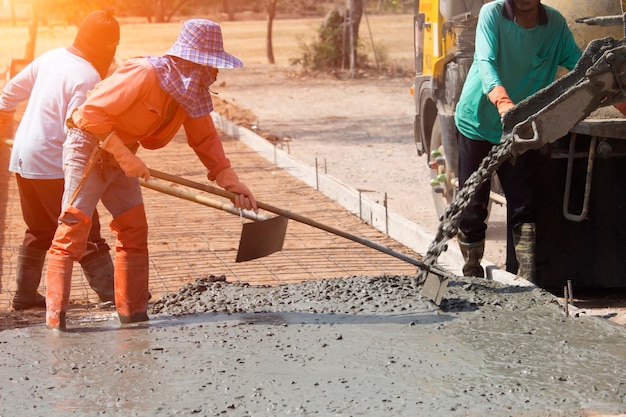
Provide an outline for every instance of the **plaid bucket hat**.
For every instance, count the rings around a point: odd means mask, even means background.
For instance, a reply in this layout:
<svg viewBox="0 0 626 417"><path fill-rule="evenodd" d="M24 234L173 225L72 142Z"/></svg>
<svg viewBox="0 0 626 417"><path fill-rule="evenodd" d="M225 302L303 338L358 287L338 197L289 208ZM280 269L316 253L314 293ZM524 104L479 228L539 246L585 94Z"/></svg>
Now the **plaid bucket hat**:
<svg viewBox="0 0 626 417"><path fill-rule="evenodd" d="M183 27L176 41L165 55L175 56L204 66L210 66L216 68L235 68L243 66L243 62L236 57L224 51L222 34L220 25L212 21L204 19L191 19L183 22Z"/></svg>

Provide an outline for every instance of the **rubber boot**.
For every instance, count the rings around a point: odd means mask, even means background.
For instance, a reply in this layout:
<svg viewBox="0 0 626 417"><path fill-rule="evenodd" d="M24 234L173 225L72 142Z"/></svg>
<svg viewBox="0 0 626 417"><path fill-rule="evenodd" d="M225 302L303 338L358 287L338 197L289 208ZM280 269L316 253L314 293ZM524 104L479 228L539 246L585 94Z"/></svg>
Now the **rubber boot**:
<svg viewBox="0 0 626 417"><path fill-rule="evenodd" d="M519 265L517 276L525 279L533 283L536 283L536 264L535 259L536 237L536 223L523 223L513 229L513 237L516 257Z"/></svg>
<svg viewBox="0 0 626 417"><path fill-rule="evenodd" d="M120 323L125 324L149 320L147 313L149 294L148 286L149 276L149 264L147 240L148 228L143 203L115 217L109 226L117 235L115 259L115 301Z"/></svg>
<svg viewBox="0 0 626 417"><path fill-rule="evenodd" d="M26 246L20 246L18 254L16 272L16 279L17 289L14 297L12 301L12 305L15 310L22 310L35 307L46 308L45 297L37 292L40 283L47 250Z"/></svg>
<svg viewBox="0 0 626 417"><path fill-rule="evenodd" d="M481 265L481 261L484 253L485 240L469 243L465 241L463 234L459 232L458 240L461 252L464 260L463 271L463 275L469 277L477 277L484 278L485 275L484 270Z"/></svg>
<svg viewBox="0 0 626 417"><path fill-rule="evenodd" d="M149 293L148 288L149 266L148 257L148 253L137 253L117 252L115 256L115 303L120 323L125 324L146 321L150 320L147 314Z"/></svg>
<svg viewBox="0 0 626 417"><path fill-rule="evenodd" d="M46 290L46 297L47 301L46 310L46 326L50 329L62 331L66 331L66 313L69 301L73 263L73 259L69 256L49 253L47 267Z"/></svg>
<svg viewBox="0 0 626 417"><path fill-rule="evenodd" d="M108 246L103 246L96 251L88 254L79 261L89 285L96 293L102 302L115 302L114 275L114 268Z"/></svg>

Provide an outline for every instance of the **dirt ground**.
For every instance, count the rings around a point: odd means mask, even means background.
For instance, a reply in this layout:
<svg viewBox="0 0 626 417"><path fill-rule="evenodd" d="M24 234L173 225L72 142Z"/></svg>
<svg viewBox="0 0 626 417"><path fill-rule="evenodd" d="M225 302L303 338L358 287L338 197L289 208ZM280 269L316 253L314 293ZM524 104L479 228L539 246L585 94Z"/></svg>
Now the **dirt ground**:
<svg viewBox="0 0 626 417"><path fill-rule="evenodd" d="M69 333L56 333L37 325L0 332L0 416L29 414L38 416L97 415L171 416L176 415L231 416L476 416L573 417L626 416L626 355L623 348L626 328L606 319L579 313L566 318L557 298L539 288L506 286L493 281L462 278L450 284L445 301L439 308L421 296L410 275L362 275L262 286L209 274L203 262L214 252L223 259L232 245L219 239L226 229L213 229L203 213L184 209L183 223L198 225L204 240L176 228L176 222L166 218L151 226L151 253L182 251L188 256L169 266L169 274L192 272L185 287L154 297L148 323L120 327L114 313L105 310L73 323ZM416 156L411 134L412 105L408 90L411 80L404 78L339 79L302 77L288 70L254 66L220 73L217 97L251 112L242 112L222 103L217 110L273 139L298 159L320 168L382 201L386 192L390 208L435 231L438 224L432 207L425 161ZM264 198L280 191L263 188L264 175L283 175L272 168L256 173L244 161L248 152L229 143L246 182ZM203 176L201 170L166 150L145 157L149 166L160 163L164 170L179 167L187 175ZM488 258L502 263L503 247L498 248L498 213L493 213ZM172 210L145 192L150 211ZM314 198L303 188L289 198ZM168 283L168 276L150 276L157 284Z"/></svg>

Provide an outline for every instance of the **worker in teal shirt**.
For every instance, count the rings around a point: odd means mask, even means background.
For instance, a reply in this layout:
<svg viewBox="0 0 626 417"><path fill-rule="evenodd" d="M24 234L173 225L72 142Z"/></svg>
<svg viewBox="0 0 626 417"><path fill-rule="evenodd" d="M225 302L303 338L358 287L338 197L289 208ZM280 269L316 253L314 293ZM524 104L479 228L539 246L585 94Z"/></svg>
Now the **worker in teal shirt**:
<svg viewBox="0 0 626 417"><path fill-rule="evenodd" d="M480 10L476 33L475 54L455 112L455 122L458 130L459 152L459 183L461 187L488 154L492 147L499 143L502 133L501 117L516 104L552 83L555 79L559 66L572 70L583 52L577 45L564 17L555 9L541 4L539 0L497 0L486 4ZM507 202L507 221L515 247L516 260L507 258L507 270L529 280L534 280L535 270L534 258L536 215L534 208L532 183L538 151L528 151L518 157L514 166L509 162L503 163L497 171ZM484 276L484 271L480 263L483 257L490 188L490 183L486 181L460 216L458 240L465 262L463 273L467 276Z"/></svg>

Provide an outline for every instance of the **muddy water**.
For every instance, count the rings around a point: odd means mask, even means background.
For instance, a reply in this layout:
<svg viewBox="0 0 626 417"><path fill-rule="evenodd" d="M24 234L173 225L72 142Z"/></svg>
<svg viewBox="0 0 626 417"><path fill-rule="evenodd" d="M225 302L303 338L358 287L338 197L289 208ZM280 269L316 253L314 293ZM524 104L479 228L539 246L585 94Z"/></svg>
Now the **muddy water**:
<svg viewBox="0 0 626 417"><path fill-rule="evenodd" d="M70 323L71 333L60 334L36 327L0 332L0 415L89 415L168 416L172 415L241 416L576 416L592 411L610 413L626 412L626 354L624 350L625 328L595 317L566 318L552 296L538 289L504 287L493 282L462 278L451 283L440 310L422 297L412 284L413 277L357 277L264 288L224 282L221 277L207 277L155 302L149 323L121 328L114 316L103 316L102 322Z"/></svg>

